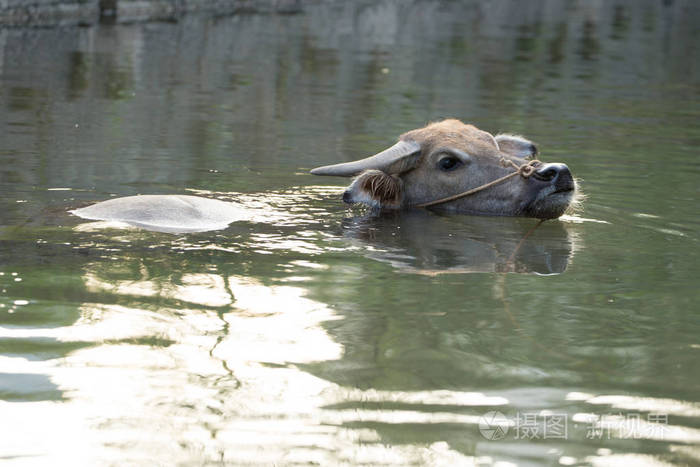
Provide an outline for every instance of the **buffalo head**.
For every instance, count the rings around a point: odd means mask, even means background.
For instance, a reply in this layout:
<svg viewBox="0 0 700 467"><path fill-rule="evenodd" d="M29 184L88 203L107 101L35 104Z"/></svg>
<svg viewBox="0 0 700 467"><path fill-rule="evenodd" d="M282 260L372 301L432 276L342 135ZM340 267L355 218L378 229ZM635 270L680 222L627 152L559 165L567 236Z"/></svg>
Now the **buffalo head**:
<svg viewBox="0 0 700 467"><path fill-rule="evenodd" d="M315 168L310 173L317 175L352 176L356 177L343 195L343 200L349 203L363 203L377 208L390 209L410 208L427 204L477 189L475 193L435 204L441 209L472 214L533 217L544 219L560 217L576 199L577 185L568 167L561 163L543 163L529 160L537 156L537 148L533 143L521 137L507 134L492 135L473 126L454 119L448 119L403 134L395 145L370 157L356 161ZM478 188L513 173L515 168L528 163L532 169L522 176L513 176L482 190Z"/></svg>

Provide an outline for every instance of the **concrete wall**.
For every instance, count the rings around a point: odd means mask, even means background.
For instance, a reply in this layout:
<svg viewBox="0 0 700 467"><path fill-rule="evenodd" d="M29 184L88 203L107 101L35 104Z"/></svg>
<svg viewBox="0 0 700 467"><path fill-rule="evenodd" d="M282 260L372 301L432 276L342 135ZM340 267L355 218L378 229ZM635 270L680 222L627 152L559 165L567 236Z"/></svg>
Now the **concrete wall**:
<svg viewBox="0 0 700 467"><path fill-rule="evenodd" d="M0 0L0 26L51 26L74 25L90 25L99 21L110 22L127 22L157 20L174 20L185 13L198 11L219 14L230 14L240 12L279 13L295 13L301 11L302 0Z"/></svg>
<svg viewBox="0 0 700 467"><path fill-rule="evenodd" d="M217 14L230 14L242 12L271 13L275 12L286 13L293 13L301 10L301 0L101 0L102 8L102 18L107 21L111 18L117 22L126 22L156 20L174 20L184 13L201 11Z"/></svg>
<svg viewBox="0 0 700 467"><path fill-rule="evenodd" d="M0 0L0 26L7 25L12 26L29 25L44 26L70 24L91 24L99 20L99 0Z"/></svg>

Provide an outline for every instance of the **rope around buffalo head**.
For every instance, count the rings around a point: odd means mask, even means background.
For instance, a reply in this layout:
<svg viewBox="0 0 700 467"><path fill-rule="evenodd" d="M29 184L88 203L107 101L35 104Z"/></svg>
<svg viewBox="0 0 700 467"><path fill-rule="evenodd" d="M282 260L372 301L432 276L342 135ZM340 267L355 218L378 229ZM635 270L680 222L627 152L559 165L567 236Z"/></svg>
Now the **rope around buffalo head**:
<svg viewBox="0 0 700 467"><path fill-rule="evenodd" d="M417 207L428 207L456 200L479 192L501 183L509 179L519 175L526 179L530 177L541 163L539 160L532 160L525 164L519 165L508 159L502 158L500 161L501 165L506 166L510 166L516 169L516 171L480 186L455 195L415 205Z"/></svg>

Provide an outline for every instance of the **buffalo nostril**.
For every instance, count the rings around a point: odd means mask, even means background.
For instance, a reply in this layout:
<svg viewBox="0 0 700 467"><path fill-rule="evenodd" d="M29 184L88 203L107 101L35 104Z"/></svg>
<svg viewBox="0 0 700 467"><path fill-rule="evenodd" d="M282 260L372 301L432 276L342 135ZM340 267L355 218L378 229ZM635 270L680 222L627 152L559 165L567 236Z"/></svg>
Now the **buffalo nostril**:
<svg viewBox="0 0 700 467"><path fill-rule="evenodd" d="M564 164L556 163L552 163L550 164L545 164L539 167L533 174L537 179L543 181L547 181L547 182L556 180L557 178L566 174L570 174L568 167Z"/></svg>
<svg viewBox="0 0 700 467"><path fill-rule="evenodd" d="M545 181L549 181L556 177L558 173L555 169L550 168L545 170L536 172L536 176L541 179Z"/></svg>

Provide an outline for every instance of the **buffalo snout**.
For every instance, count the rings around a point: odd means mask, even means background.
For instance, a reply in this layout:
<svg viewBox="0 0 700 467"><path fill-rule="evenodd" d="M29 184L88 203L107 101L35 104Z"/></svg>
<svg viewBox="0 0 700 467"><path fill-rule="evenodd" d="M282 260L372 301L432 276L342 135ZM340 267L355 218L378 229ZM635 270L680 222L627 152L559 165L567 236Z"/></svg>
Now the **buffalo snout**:
<svg viewBox="0 0 700 467"><path fill-rule="evenodd" d="M556 187L557 191L564 191L573 190L575 187L575 183L570 170L566 164L560 163L546 163L539 166L532 176L539 181L546 182Z"/></svg>
<svg viewBox="0 0 700 467"><path fill-rule="evenodd" d="M568 167L562 163L544 163L546 164L541 164L533 174L535 178L541 181L552 182L556 182L558 178L571 178L571 173Z"/></svg>

